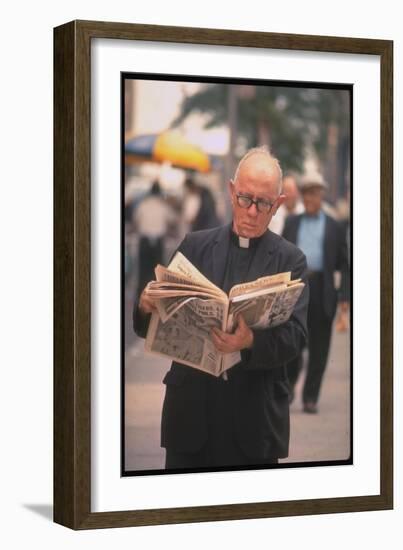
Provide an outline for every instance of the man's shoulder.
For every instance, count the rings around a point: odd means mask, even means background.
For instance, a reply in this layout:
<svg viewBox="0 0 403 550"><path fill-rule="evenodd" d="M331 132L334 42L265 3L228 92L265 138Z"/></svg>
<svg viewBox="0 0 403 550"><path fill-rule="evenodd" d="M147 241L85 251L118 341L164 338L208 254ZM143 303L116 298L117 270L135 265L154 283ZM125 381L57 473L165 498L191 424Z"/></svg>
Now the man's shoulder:
<svg viewBox="0 0 403 550"><path fill-rule="evenodd" d="M332 231L336 234L341 234L345 233L345 229L342 222L341 221L336 219L330 215L326 213L324 213L327 226Z"/></svg>
<svg viewBox="0 0 403 550"><path fill-rule="evenodd" d="M195 231L187 233L185 237L179 246L178 250L181 252L192 261L196 261L196 258L206 257L211 252L214 247L216 242L220 241L222 243L226 236L229 236L229 225L225 226L221 226L214 228Z"/></svg>
<svg viewBox="0 0 403 550"><path fill-rule="evenodd" d="M304 212L299 212L301 213L296 213L290 214L287 216L286 221L289 223L296 223L300 220L301 220L304 214Z"/></svg>
<svg viewBox="0 0 403 550"><path fill-rule="evenodd" d="M198 245L202 243L207 243L214 242L218 239L222 237L225 233L229 233L229 224L207 229L199 230L191 232L186 235L186 240L189 244L193 244Z"/></svg>
<svg viewBox="0 0 403 550"><path fill-rule="evenodd" d="M291 214L287 216L286 216L284 224L284 230L287 230L291 228L295 228L300 222L303 216L303 212L298 214Z"/></svg>
<svg viewBox="0 0 403 550"><path fill-rule="evenodd" d="M284 237L280 235L270 232L270 238L272 241L272 246L273 250L276 250L287 256L291 257L295 257L304 256L303 252L295 244L288 240Z"/></svg>
<svg viewBox="0 0 403 550"><path fill-rule="evenodd" d="M272 263L270 260L269 265L274 265L277 273L291 271L293 274L292 278L300 278L305 271L307 264L306 257L303 251L292 242L281 236L270 232L269 236L271 243L269 248L269 252L272 256Z"/></svg>

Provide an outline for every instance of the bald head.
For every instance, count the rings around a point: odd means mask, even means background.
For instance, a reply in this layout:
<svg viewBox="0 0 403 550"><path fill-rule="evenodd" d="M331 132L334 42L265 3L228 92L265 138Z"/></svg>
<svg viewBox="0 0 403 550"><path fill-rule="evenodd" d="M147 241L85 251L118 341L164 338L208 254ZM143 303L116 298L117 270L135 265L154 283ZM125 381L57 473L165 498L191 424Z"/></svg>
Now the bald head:
<svg viewBox="0 0 403 550"><path fill-rule="evenodd" d="M260 147L249 150L241 159L236 170L233 182L235 183L245 177L262 182L266 180L271 186L270 192L274 192L276 195L280 195L282 188L282 173L280 165L277 159L273 157L266 147ZM272 188L274 182L276 188Z"/></svg>

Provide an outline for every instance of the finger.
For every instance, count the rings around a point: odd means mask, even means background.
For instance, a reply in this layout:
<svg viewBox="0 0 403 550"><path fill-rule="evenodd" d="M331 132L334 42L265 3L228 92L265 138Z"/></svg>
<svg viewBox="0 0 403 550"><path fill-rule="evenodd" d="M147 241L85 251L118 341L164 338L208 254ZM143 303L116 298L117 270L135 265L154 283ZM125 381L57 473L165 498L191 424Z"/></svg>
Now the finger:
<svg viewBox="0 0 403 550"><path fill-rule="evenodd" d="M214 343L220 344L221 340L217 334L216 335L215 329L212 329L210 332L211 337Z"/></svg>
<svg viewBox="0 0 403 550"><path fill-rule="evenodd" d="M158 311L156 307L152 304L143 304L142 310L146 313L151 313L156 312Z"/></svg>
<svg viewBox="0 0 403 550"><path fill-rule="evenodd" d="M140 309L147 313L150 313L157 310L155 303L151 298L146 295L143 295L140 301Z"/></svg>
<svg viewBox="0 0 403 550"><path fill-rule="evenodd" d="M218 331L224 336L222 337L216 334L212 331L211 334L213 343L217 350L223 353L227 353L233 351L232 346L232 342L228 340L228 336L231 336L224 333L221 332L223 331Z"/></svg>
<svg viewBox="0 0 403 550"><path fill-rule="evenodd" d="M238 323L238 327L242 330L244 330L248 327L242 315L243 314L239 314L237 319Z"/></svg>
<svg viewBox="0 0 403 550"><path fill-rule="evenodd" d="M246 324L241 322L242 323L238 323L237 327L234 333L234 336L238 337L244 334L245 334L248 329L247 325Z"/></svg>
<svg viewBox="0 0 403 550"><path fill-rule="evenodd" d="M253 333L246 323L242 316L239 316L239 320L237 328L234 334L237 340L233 343L240 349L246 347L250 347L253 343Z"/></svg>
<svg viewBox="0 0 403 550"><path fill-rule="evenodd" d="M220 352L224 352L224 345L213 333L212 337L212 341L215 348Z"/></svg>
<svg viewBox="0 0 403 550"><path fill-rule="evenodd" d="M227 334L216 327L213 327L212 329L212 333L220 340L225 341Z"/></svg>
<svg viewBox="0 0 403 550"><path fill-rule="evenodd" d="M230 347L224 344L219 344L215 345L216 349L221 353L229 353L233 351Z"/></svg>
<svg viewBox="0 0 403 550"><path fill-rule="evenodd" d="M234 339L234 335L226 333L221 333L219 337L221 342L226 345L231 346Z"/></svg>
<svg viewBox="0 0 403 550"><path fill-rule="evenodd" d="M151 286L154 285L152 284L157 282L154 280L152 280L148 282L144 288L144 289L143 293L144 292L147 294L150 289L151 291Z"/></svg>
<svg viewBox="0 0 403 550"><path fill-rule="evenodd" d="M223 333L221 334L216 333L214 328L211 332L212 338L216 346L221 346L226 343L222 336Z"/></svg>

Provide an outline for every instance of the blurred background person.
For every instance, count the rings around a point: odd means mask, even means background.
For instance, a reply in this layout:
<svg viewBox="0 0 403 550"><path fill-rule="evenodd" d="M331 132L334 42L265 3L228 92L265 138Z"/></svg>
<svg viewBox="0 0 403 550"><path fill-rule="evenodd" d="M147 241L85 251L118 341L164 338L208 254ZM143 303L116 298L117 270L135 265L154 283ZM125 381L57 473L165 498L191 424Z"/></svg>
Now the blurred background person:
<svg viewBox="0 0 403 550"><path fill-rule="evenodd" d="M343 227L323 211L322 204L326 185L322 177L307 177L300 183L305 212L299 215L288 217L284 227L283 236L298 246L305 254L307 258L310 293L308 312L308 359L306 377L304 382L302 399L304 412L315 414L318 410L317 405L322 381L326 366L330 344L333 320L339 303L339 315L345 315L348 310L348 269L347 244ZM302 367L302 355L288 364L288 374L292 388L294 388ZM335 272L341 272L341 281L339 290L335 286Z"/></svg>
<svg viewBox="0 0 403 550"><path fill-rule="evenodd" d="M299 192L296 178L292 175L285 175L283 178L283 190L282 192L286 197L284 202L278 209L276 213L273 217L270 224L270 230L280 235L282 234L286 218L290 215L296 215L301 213L305 210Z"/></svg>
<svg viewBox="0 0 403 550"><path fill-rule="evenodd" d="M193 177L188 175L185 180L185 188L184 211L183 210L184 219L190 231L195 231L203 229L207 229L219 226L221 222L217 214L215 201L212 193L206 186L198 184L194 181Z"/></svg>
<svg viewBox="0 0 403 550"><path fill-rule="evenodd" d="M137 295L139 296L149 281L155 279L154 270L156 265L164 263L164 238L168 231L170 224L174 223L176 217L173 210L162 196L161 189L158 181L154 181L149 194L145 196L135 210L133 221L139 235L138 254L138 274Z"/></svg>

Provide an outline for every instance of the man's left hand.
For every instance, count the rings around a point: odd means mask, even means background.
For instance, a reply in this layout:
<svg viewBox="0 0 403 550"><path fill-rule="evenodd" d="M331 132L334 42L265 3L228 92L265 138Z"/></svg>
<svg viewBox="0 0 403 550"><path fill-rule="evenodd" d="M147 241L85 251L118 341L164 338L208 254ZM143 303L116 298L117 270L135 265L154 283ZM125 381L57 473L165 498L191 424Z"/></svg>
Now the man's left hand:
<svg viewBox="0 0 403 550"><path fill-rule="evenodd" d="M252 330L247 326L242 316L240 314L237 319L237 328L233 334L227 333L222 331L217 328L213 328L211 332L213 342L218 351L225 353L230 353L244 349L250 348L252 347L254 338Z"/></svg>
<svg viewBox="0 0 403 550"><path fill-rule="evenodd" d="M339 310L338 315L336 321L336 331L339 332L344 332L348 330L349 326L349 306L348 302L341 302L339 305Z"/></svg>

